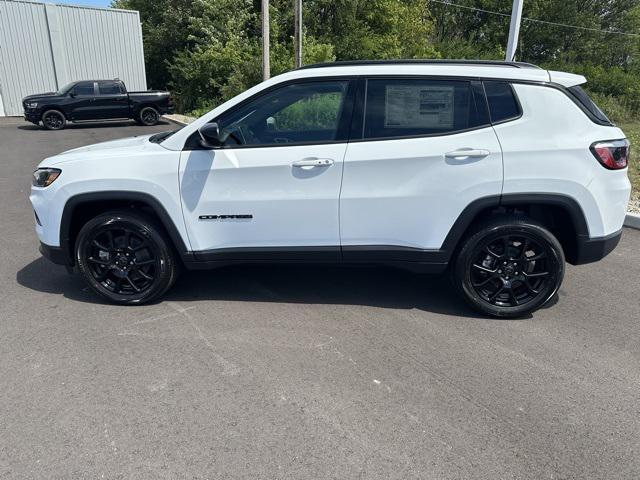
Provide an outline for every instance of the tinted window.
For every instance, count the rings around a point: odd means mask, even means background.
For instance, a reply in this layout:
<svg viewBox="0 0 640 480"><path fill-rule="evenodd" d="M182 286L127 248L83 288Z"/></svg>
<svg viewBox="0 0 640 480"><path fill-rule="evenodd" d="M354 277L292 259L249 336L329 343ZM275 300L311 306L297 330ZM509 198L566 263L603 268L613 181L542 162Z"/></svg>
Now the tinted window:
<svg viewBox="0 0 640 480"><path fill-rule="evenodd" d="M444 134L476 127L487 123L486 116L481 104L478 108L471 82L467 81L426 80L418 79L371 79L367 84L364 129L364 138L379 138L421 135Z"/></svg>
<svg viewBox="0 0 640 480"><path fill-rule="evenodd" d="M599 122L604 124L611 125L612 123L604 113L580 86L573 86L568 89L575 99L587 109Z"/></svg>
<svg viewBox="0 0 640 480"><path fill-rule="evenodd" d="M520 111L518 103L514 95L511 85L507 82L495 81L485 81L484 83L491 119L495 123L519 117Z"/></svg>
<svg viewBox="0 0 640 480"><path fill-rule="evenodd" d="M221 115L217 120L222 136L226 138L225 145L261 145L279 143L285 144L292 143L319 142L336 140L341 113L347 89L348 81L334 81L330 82L309 82L289 85L267 93L235 110Z"/></svg>
<svg viewBox="0 0 640 480"><path fill-rule="evenodd" d="M98 85L99 95L114 95L121 94L120 82L99 82Z"/></svg>
<svg viewBox="0 0 640 480"><path fill-rule="evenodd" d="M75 95L82 96L93 96L94 94L94 87L93 82L82 82L80 83L79 83L75 86L73 92L74 90Z"/></svg>

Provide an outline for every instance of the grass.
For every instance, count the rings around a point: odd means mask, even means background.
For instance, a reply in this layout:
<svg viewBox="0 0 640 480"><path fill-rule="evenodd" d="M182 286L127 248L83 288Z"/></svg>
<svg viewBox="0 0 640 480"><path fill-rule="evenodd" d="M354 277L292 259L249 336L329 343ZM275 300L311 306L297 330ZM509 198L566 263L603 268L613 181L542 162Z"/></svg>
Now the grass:
<svg viewBox="0 0 640 480"><path fill-rule="evenodd" d="M631 155L629 165L628 174L632 184L632 198L640 201L640 120L630 122L622 122L618 125L623 131L631 144Z"/></svg>

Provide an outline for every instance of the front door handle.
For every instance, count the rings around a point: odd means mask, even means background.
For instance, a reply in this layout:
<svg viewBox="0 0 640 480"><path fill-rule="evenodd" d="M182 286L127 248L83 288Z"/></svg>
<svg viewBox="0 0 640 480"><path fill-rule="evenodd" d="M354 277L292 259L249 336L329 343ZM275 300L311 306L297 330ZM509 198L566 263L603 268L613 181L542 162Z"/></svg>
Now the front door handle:
<svg viewBox="0 0 640 480"><path fill-rule="evenodd" d="M490 154L490 150L480 149L462 148L457 150L445 153L445 157L448 158L460 159L469 158L484 158Z"/></svg>
<svg viewBox="0 0 640 480"><path fill-rule="evenodd" d="M298 168L307 168L322 167L326 167L331 166L334 162L332 159L326 158L309 157L294 162L291 166Z"/></svg>

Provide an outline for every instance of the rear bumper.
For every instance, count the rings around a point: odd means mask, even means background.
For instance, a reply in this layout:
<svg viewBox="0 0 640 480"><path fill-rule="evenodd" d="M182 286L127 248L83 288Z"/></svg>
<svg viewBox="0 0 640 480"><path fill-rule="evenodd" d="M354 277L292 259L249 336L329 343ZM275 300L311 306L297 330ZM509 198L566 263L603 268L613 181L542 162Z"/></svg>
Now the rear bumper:
<svg viewBox="0 0 640 480"><path fill-rule="evenodd" d="M620 241L622 234L622 229L604 237L593 238L589 237L578 237L576 256L572 264L579 265L595 262L600 260L613 251Z"/></svg>

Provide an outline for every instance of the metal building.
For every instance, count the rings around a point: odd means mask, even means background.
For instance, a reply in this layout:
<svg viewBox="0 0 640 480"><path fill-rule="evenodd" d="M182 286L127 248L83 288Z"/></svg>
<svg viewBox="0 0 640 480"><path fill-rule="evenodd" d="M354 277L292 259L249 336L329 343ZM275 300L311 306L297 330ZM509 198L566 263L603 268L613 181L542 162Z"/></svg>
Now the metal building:
<svg viewBox="0 0 640 480"><path fill-rule="evenodd" d="M118 78L124 81L129 90L147 90L140 19L138 11L86 7L37 2L28 0L0 0L0 116L22 115L21 99L26 95L54 91L72 81L88 79L105 79Z"/></svg>

